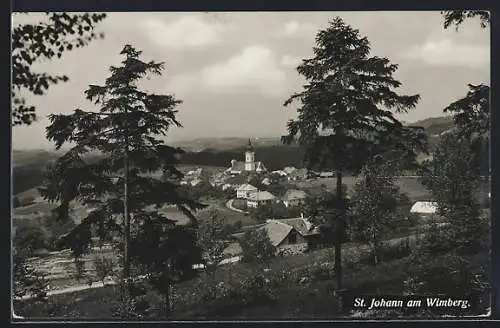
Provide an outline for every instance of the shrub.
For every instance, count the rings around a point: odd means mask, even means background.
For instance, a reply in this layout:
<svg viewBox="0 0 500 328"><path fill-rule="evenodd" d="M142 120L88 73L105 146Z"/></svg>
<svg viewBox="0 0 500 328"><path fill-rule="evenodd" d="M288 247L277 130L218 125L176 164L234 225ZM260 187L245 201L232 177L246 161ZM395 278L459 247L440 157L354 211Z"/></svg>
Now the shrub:
<svg viewBox="0 0 500 328"><path fill-rule="evenodd" d="M112 258L106 258L103 256L95 256L94 259L94 264L95 272L97 277L103 284L104 286L106 278L112 276L114 272L114 268L115 264Z"/></svg>
<svg viewBox="0 0 500 328"><path fill-rule="evenodd" d="M487 282L487 270L481 269L473 269L472 265L462 258L455 255L447 255L444 257L435 258L416 259L407 274L407 278L405 282L405 292L408 294L421 294L444 295L452 297L457 297L470 300L472 306L468 309L460 309L459 315L463 315L469 313L476 313L481 306L483 294L490 288ZM436 314L440 313L440 310L435 310L429 311Z"/></svg>
<svg viewBox="0 0 500 328"><path fill-rule="evenodd" d="M240 242L243 254L243 262L254 262L252 261L263 262L267 261L275 256L276 250L272 244L270 239L265 229L261 229L259 230L246 232Z"/></svg>

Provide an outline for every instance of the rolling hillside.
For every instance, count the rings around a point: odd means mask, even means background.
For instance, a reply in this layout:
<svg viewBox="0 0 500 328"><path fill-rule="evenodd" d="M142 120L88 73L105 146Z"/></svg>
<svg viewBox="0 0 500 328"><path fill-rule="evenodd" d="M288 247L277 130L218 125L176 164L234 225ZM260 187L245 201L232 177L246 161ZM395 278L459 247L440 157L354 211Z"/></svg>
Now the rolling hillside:
<svg viewBox="0 0 500 328"><path fill-rule="evenodd" d="M239 137L231 138L201 138L172 143L172 146L181 147L188 152L181 157L182 163L188 165L204 165L222 167L229 167L231 159L243 160L243 153L249 138ZM43 171L48 163L58 157L60 153L41 150L13 150L13 193L17 194L30 189L41 184L43 180ZM302 167L303 149L297 146L288 146L280 144L280 137L254 138L252 141L256 154L256 160L264 162L268 169L273 170L289 166ZM435 117L408 124L412 126L421 126L425 128L430 138L430 148L437 142L440 133L450 129L453 125L452 117ZM92 155L94 158L99 155Z"/></svg>

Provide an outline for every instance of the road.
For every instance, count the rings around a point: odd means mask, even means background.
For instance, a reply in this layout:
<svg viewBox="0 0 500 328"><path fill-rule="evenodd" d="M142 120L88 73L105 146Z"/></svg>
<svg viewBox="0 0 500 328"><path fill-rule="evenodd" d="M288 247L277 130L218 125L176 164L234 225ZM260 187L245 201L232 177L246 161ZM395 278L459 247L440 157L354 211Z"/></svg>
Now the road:
<svg viewBox="0 0 500 328"><path fill-rule="evenodd" d="M226 202L226 207L231 210L237 212L244 214L247 214L248 212L235 208L232 205L234 200L232 199Z"/></svg>

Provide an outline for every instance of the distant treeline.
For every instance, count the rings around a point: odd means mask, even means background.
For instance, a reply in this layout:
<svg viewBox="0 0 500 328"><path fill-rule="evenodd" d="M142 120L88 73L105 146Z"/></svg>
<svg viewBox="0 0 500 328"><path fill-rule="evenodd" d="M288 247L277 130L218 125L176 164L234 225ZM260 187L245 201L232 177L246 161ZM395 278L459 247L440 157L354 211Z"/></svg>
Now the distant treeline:
<svg viewBox="0 0 500 328"><path fill-rule="evenodd" d="M43 181L43 176L45 168L45 163L31 163L31 164L15 167L13 169L13 174L12 193L17 194L35 187L41 185Z"/></svg>
<svg viewBox="0 0 500 328"><path fill-rule="evenodd" d="M304 151L302 147L296 146L275 145L273 146L258 146L254 147L256 161L261 161L268 170L276 170L281 169L287 166L293 166L297 168L303 168L303 161ZM231 160L244 161L244 156L245 148L243 148L225 151L213 150L208 149L200 152L185 153L181 158L182 164L202 165L228 167L231 165Z"/></svg>

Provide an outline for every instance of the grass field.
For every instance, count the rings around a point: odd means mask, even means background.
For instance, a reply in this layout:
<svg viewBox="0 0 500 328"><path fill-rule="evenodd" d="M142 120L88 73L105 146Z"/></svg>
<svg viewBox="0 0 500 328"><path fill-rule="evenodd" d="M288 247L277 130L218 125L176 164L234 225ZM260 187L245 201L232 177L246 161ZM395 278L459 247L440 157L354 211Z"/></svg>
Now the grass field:
<svg viewBox="0 0 500 328"><path fill-rule="evenodd" d="M417 177L400 177L397 183L401 191L407 194L412 201L416 201L431 200L432 198L428 190L419 182ZM313 179L295 182L298 188L304 189L304 190L317 188L324 184L328 190L332 191L336 189L336 178L316 178L318 179ZM356 182L357 178L352 176L347 176L342 179L348 190L348 193L352 192L354 186ZM479 197L482 198L490 191L490 182L481 182L479 190Z"/></svg>

